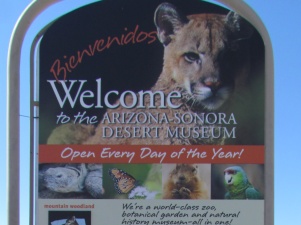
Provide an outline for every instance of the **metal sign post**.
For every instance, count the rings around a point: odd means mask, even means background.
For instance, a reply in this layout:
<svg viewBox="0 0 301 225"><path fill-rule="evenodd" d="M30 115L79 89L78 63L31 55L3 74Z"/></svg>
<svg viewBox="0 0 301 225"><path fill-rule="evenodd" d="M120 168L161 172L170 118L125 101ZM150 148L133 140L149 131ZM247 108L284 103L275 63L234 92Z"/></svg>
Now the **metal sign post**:
<svg viewBox="0 0 301 225"><path fill-rule="evenodd" d="M24 11L17 22L12 34L9 47L7 70L8 75L7 82L7 188L8 196L7 200L8 210L8 225L19 225L19 201L20 185L19 181L20 177L20 120L19 121L20 113L20 72L21 50L24 37L29 27L35 18L46 8L55 3L61 0L52 0L46 1L38 0L32 2Z"/></svg>

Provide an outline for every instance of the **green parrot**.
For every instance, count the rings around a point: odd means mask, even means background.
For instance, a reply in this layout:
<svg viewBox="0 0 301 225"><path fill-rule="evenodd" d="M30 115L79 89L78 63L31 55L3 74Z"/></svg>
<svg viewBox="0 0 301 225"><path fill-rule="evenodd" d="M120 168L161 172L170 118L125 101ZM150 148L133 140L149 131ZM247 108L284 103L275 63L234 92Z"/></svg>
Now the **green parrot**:
<svg viewBox="0 0 301 225"><path fill-rule="evenodd" d="M253 186L248 180L247 176L245 172L241 167L237 166L231 166L233 167L229 167L224 170L224 181L228 192L225 195L225 199L262 199L262 196L260 192L256 189Z"/></svg>

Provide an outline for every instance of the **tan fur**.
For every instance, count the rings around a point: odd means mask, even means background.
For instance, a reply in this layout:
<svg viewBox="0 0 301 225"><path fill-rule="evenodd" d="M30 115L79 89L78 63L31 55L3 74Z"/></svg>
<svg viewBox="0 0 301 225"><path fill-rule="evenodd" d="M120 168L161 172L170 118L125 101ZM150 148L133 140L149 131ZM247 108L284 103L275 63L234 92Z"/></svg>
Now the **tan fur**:
<svg viewBox="0 0 301 225"><path fill-rule="evenodd" d="M207 191L203 188L203 183L200 178L198 173L197 166L192 164L177 164L175 168L170 172L169 177L164 185L163 192L163 199L208 199Z"/></svg>

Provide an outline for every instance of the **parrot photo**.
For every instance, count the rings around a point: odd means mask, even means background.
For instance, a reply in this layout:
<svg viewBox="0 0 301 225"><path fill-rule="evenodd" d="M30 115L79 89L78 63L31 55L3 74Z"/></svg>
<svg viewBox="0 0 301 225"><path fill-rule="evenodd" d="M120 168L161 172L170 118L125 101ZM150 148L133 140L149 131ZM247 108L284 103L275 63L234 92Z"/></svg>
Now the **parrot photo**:
<svg viewBox="0 0 301 225"><path fill-rule="evenodd" d="M262 199L262 196L260 192L256 189L253 186L249 181L245 172L240 166L231 166L233 167L229 167L224 170L224 181L227 191L225 195L225 199Z"/></svg>

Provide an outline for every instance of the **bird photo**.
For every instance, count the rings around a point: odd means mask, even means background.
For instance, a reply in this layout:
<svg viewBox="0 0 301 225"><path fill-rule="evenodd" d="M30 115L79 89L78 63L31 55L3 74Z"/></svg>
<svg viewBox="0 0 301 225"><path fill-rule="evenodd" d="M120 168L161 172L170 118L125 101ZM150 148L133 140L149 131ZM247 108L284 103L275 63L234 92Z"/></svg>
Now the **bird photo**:
<svg viewBox="0 0 301 225"><path fill-rule="evenodd" d="M212 164L211 183L211 199L223 199L227 200L232 199L238 200L236 199L264 199L264 165L258 164L241 164L237 165L233 164Z"/></svg>
<svg viewBox="0 0 301 225"><path fill-rule="evenodd" d="M225 195L225 199L262 199L262 196L260 192L255 188L253 186L249 181L246 172L239 166L231 166L233 167L229 167L224 170L224 181L227 191Z"/></svg>

